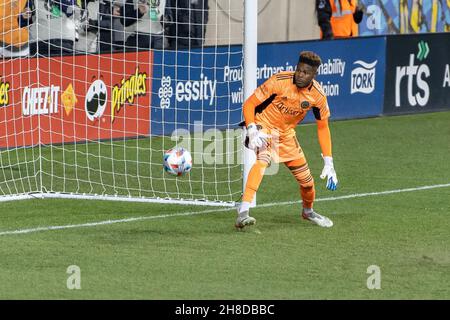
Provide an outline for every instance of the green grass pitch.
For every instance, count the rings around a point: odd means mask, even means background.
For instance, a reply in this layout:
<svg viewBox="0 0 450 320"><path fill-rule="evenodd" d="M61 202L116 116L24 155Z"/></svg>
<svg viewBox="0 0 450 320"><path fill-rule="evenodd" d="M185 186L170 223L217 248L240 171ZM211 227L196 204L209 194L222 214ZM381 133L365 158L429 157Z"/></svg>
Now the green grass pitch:
<svg viewBox="0 0 450 320"><path fill-rule="evenodd" d="M297 135L306 155L316 183L316 210L335 221L332 229L323 229L300 218L299 194L297 185L286 168L282 167L277 175L266 176L258 193L258 207L251 211L258 224L242 232L234 230L235 210L189 206L77 200L29 200L0 203L0 299L450 299L450 112L331 122L335 165L340 185L336 192L327 191L319 176L322 166L315 125L299 125ZM130 218L117 223L13 234L7 232L41 227L77 225ZM68 290L66 283L70 275L66 272L69 265L78 265L81 272L81 290ZM367 289L368 268L373 265L380 267L381 289ZM53 180L45 180L57 189L59 183L78 183L58 179L62 169L54 166ZM97 177L95 170L79 179L109 182L108 178ZM0 187L5 190L12 186L6 173L0 176ZM86 185L75 185L79 190L101 188L101 183ZM63 161L75 164L74 153L68 150ZM26 168L23 160L17 170L32 170L31 161ZM2 163L10 165L6 152L2 151ZM19 182L27 186L36 181L25 178ZM138 184L130 178L129 187L138 190ZM128 168L142 173L153 168ZM79 158L76 163L81 167L88 165ZM414 190L423 186L436 186L432 189ZM203 178L194 168L192 174L199 179ZM55 148L52 156L57 157L59 149ZM44 159L51 157L43 151ZM232 190L239 188L238 181Z"/></svg>

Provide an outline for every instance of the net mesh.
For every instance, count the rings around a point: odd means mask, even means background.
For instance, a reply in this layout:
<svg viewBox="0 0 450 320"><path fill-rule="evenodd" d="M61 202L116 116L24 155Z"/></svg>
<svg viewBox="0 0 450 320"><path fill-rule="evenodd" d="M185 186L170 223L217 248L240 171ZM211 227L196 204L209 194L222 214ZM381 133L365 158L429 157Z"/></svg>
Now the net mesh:
<svg viewBox="0 0 450 320"><path fill-rule="evenodd" d="M159 198L175 200L183 199L232 202L238 199L242 190L241 149L241 133L237 125L241 120L242 86L242 63L243 1L171 0L142 0L100 1L70 0L7 0L2 2L0 16L1 51L0 72L0 198L37 192L88 195L105 195L152 199ZM175 146L183 146L192 153L194 167L189 174L181 177L170 176L163 171L163 152Z"/></svg>

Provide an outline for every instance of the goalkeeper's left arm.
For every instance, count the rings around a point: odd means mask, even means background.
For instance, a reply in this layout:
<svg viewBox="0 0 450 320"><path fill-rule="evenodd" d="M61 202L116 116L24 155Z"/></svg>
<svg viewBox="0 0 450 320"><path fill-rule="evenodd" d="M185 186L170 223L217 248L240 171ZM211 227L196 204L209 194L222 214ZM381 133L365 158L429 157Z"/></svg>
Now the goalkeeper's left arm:
<svg viewBox="0 0 450 320"><path fill-rule="evenodd" d="M324 167L320 176L321 180L326 178L326 188L333 191L337 189L338 182L333 162L331 136L328 124L328 119L323 120L316 120L317 124L318 136L319 143L322 151L322 156L324 160Z"/></svg>

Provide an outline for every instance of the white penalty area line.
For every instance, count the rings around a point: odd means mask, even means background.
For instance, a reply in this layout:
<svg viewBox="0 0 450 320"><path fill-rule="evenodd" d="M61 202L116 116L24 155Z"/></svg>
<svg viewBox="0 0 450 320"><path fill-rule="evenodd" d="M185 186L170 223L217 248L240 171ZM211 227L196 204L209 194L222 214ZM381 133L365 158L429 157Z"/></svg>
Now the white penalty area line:
<svg viewBox="0 0 450 320"><path fill-rule="evenodd" d="M34 233L38 232L47 231L70 229L99 226L148 220L170 218L174 217L191 216L204 214L225 212L234 210L236 209L227 207L222 209L213 209L198 211L193 211L178 213L150 216L145 216L129 218L110 220L79 224L74 224L55 226L48 226L13 230L0 232L0 236ZM441 184L402 189L390 190L385 191L355 194L334 197L320 198L316 199L315 202L330 201L376 196L425 190L450 187L450 183L445 184ZM300 201L286 201L282 202L264 203L257 206L257 208L264 208L268 207L289 205L302 203Z"/></svg>

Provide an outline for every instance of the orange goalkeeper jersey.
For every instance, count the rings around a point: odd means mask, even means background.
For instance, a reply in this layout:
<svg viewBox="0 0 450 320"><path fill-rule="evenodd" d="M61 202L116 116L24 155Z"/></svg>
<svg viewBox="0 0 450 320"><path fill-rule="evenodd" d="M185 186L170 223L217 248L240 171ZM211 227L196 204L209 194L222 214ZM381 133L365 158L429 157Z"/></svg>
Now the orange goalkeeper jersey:
<svg viewBox="0 0 450 320"><path fill-rule="evenodd" d="M281 72L271 77L255 90L255 96L261 101L263 105L267 105L263 111L256 114L255 118L256 122L261 124L266 127L277 130L281 136L290 135L295 135L294 129L298 123L302 121L309 110L313 110L316 119L321 120L327 119L330 115L327 99L319 83L315 79L308 87L302 88L298 88L294 82L294 72Z"/></svg>

